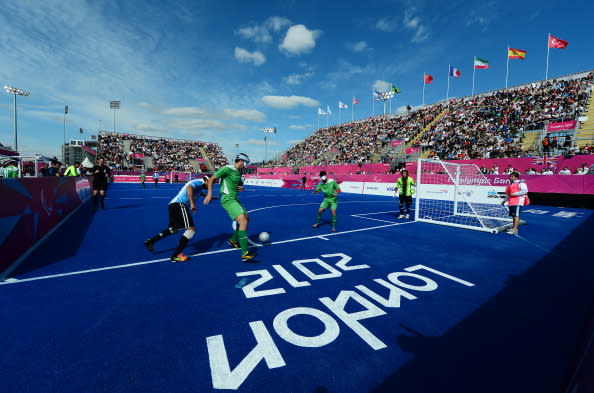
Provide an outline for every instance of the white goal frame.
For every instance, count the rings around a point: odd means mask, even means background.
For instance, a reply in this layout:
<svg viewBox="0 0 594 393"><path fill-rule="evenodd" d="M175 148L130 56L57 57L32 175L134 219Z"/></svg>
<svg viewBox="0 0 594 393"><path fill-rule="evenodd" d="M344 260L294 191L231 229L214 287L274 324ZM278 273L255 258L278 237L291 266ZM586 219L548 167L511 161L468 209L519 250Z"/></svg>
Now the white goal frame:
<svg viewBox="0 0 594 393"><path fill-rule="evenodd" d="M439 159L418 159L417 164L417 180L415 204L415 221L494 233L498 233L511 227L513 223L507 207L500 203L506 199L491 185L489 180L480 170L476 164L460 164L440 161Z"/></svg>

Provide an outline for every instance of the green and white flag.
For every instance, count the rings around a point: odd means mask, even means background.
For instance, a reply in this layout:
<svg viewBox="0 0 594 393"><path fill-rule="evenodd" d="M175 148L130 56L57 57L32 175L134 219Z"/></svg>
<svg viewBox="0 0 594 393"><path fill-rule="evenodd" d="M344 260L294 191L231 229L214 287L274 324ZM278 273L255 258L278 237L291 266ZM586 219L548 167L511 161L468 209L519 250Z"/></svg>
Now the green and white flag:
<svg viewBox="0 0 594 393"><path fill-rule="evenodd" d="M489 62L486 60L474 57L474 68L477 69L484 69L489 68Z"/></svg>

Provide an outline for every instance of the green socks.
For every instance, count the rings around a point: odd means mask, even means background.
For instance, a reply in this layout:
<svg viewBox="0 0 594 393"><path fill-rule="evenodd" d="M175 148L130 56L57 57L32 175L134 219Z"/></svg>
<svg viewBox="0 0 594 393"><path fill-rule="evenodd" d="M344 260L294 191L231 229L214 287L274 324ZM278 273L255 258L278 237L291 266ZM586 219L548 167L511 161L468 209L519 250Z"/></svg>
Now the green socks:
<svg viewBox="0 0 594 393"><path fill-rule="evenodd" d="M240 245L242 250L242 254L245 254L248 250L248 243L247 232L244 230L239 230L235 233L238 235Z"/></svg>
<svg viewBox="0 0 594 393"><path fill-rule="evenodd" d="M230 240L234 242L237 242L238 240L238 231L234 231L234 232Z"/></svg>
<svg viewBox="0 0 594 393"><path fill-rule="evenodd" d="M332 217L332 219L331 223L332 227L335 227L336 226L336 222L337 218L334 214Z"/></svg>
<svg viewBox="0 0 594 393"><path fill-rule="evenodd" d="M322 214L320 213L318 213L316 220L316 224L320 224L321 220L321 218Z"/></svg>

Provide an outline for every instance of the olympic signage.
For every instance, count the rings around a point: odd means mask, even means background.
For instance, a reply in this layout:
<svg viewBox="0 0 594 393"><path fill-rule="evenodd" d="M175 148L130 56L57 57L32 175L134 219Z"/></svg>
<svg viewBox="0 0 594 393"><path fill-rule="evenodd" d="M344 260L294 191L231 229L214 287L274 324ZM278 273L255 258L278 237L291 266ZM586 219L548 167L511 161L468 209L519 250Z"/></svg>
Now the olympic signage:
<svg viewBox="0 0 594 393"><path fill-rule="evenodd" d="M358 285L318 299L316 303L280 310L271 322L256 318L248 324L253 336L246 340L253 342L254 338L257 344L233 367L227 354L232 346L244 341L232 336L239 331L235 326L220 334L206 337L212 384L213 388L238 390L258 365L263 362L270 369L285 367L291 355L281 353L291 347L278 344L284 342L300 348L316 349L329 345L337 339L343 330L349 330L373 351L381 350L389 346L361 321L378 317L402 307L412 306L411 302L439 288L438 283L448 280L469 288L476 285L462 279L424 265L415 265L388 274L363 285ZM340 279L354 271L371 268L368 264L353 261L352 257L342 253L322 254L319 258L295 260L288 264L276 264L266 269L237 272L235 276L254 278L241 288L246 301L251 302L256 298L274 296L280 299L288 293L318 284L319 280ZM294 319L306 320L316 318L323 326L323 331L317 335L311 336L300 334L292 329L289 320ZM354 302L364 310L353 311L347 305ZM387 288L388 296L384 295Z"/></svg>
<svg viewBox="0 0 594 393"><path fill-rule="evenodd" d="M560 122L554 123L549 123L547 127L547 131L552 132L560 131L569 130L575 129L577 123L574 119L573 121Z"/></svg>

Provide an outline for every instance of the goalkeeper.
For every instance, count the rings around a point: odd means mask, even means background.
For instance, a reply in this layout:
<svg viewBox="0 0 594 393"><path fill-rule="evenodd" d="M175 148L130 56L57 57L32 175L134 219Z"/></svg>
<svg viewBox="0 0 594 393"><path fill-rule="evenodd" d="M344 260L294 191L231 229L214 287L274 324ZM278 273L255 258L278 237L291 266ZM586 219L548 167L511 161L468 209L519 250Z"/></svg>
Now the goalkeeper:
<svg viewBox="0 0 594 393"><path fill-rule="evenodd" d="M238 196L238 192L244 191L243 182L241 172L250 162L249 158L245 153L241 153L236 156L234 164L224 166L217 170L215 174L209 178L207 183L208 193L205 197L203 203L208 205L212 197L212 187L215 180L220 178L221 184L220 188L221 196L221 204L231 219L237 222L238 228L227 242L232 248L242 248L241 259L245 262L253 262L252 259L256 257L256 254L248 251L248 242L247 229L249 221L249 217L247 211L240 202Z"/></svg>
<svg viewBox="0 0 594 393"><path fill-rule="evenodd" d="M336 232L336 211L338 203L337 196L340 191L338 184L335 180L327 178L325 171L320 171L320 182L313 192L314 194L321 190L324 195L324 199L319 207L316 221L312 227L316 228L320 226L321 216L324 210L330 207L332 216L331 226L332 232Z"/></svg>
<svg viewBox="0 0 594 393"><path fill-rule="evenodd" d="M401 172L401 177L397 180L396 185L395 197L398 196L399 200L399 208L400 212L399 219L410 218L410 207L412 203L412 196L415 192L415 184L412 178L408 177L408 172L405 168ZM406 205L406 216L404 210L404 205Z"/></svg>

